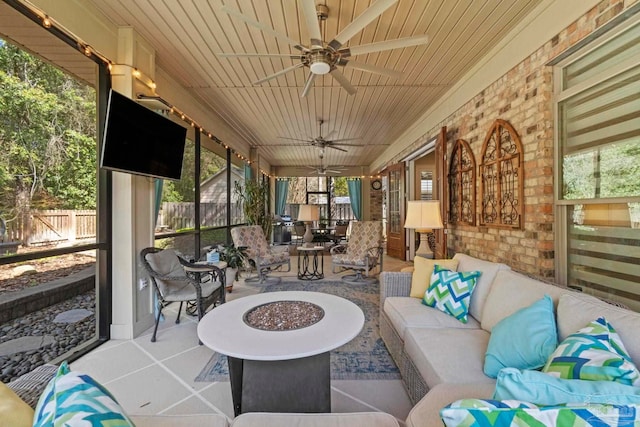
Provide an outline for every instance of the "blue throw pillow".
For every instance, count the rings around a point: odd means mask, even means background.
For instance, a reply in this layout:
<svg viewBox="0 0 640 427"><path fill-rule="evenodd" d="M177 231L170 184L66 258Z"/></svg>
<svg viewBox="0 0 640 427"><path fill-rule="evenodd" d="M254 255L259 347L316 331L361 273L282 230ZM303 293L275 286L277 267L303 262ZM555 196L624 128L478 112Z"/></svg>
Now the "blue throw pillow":
<svg viewBox="0 0 640 427"><path fill-rule="evenodd" d="M640 405L640 388L609 381L570 380L558 378L539 371L525 370L521 371L513 368L504 368L498 375L493 400L515 400L531 402L537 405L555 405L571 403L586 403L624 405Z"/></svg>
<svg viewBox="0 0 640 427"><path fill-rule="evenodd" d="M556 348L558 341L553 302L550 296L546 295L528 307L523 308L503 319L493 327L485 357L484 372L488 377L496 378L501 369L507 367L522 369L534 369L541 368Z"/></svg>
<svg viewBox="0 0 640 427"><path fill-rule="evenodd" d="M135 427L133 423L126 415L113 396L101 385L88 375L70 371L66 362L63 362L54 378L48 383L39 400L35 410L34 427L98 426L121 427Z"/></svg>
<svg viewBox="0 0 640 427"><path fill-rule="evenodd" d="M481 271L465 272L457 272L449 270L438 265L434 265L434 269L431 277L430 284L425 293L422 303L428 306L433 307L441 311L454 317L463 323L468 323L468 312L470 300L472 293L478 278L481 274Z"/></svg>

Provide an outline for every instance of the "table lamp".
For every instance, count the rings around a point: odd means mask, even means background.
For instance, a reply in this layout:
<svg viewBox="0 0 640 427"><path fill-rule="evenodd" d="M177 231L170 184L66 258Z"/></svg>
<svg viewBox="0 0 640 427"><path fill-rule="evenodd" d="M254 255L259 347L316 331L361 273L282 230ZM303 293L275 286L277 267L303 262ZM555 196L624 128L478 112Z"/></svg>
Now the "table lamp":
<svg viewBox="0 0 640 427"><path fill-rule="evenodd" d="M414 229L420 233L420 243L418 248L415 253L416 256L421 256L427 258L434 258L434 254L429 246L427 233L435 229L443 229L443 224L440 213L440 202L437 200L430 200L426 201L408 201L406 218L404 228Z"/></svg>
<svg viewBox="0 0 640 427"><path fill-rule="evenodd" d="M298 217L298 221L302 221L306 223L306 230L303 239L305 247L309 247L313 246L313 235L311 229L311 225L313 221L319 221L319 209L317 205L306 205L300 205L299 210Z"/></svg>

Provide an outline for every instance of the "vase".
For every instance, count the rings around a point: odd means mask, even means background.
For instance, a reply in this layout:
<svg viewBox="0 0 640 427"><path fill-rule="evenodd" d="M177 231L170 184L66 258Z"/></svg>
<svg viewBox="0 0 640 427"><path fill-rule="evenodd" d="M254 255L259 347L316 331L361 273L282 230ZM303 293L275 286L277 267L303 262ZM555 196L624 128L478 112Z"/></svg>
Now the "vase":
<svg viewBox="0 0 640 427"><path fill-rule="evenodd" d="M225 284L225 288L228 293L232 292L233 285L238 271L238 268L227 267L225 271L225 278L226 282Z"/></svg>

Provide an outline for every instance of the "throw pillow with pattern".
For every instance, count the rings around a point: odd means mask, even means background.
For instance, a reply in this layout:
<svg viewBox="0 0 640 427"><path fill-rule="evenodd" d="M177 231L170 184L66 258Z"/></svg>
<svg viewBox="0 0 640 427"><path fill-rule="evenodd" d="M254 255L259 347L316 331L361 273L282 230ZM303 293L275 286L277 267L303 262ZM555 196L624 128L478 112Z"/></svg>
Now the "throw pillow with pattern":
<svg viewBox="0 0 640 427"><path fill-rule="evenodd" d="M581 403L550 406L537 406L528 402L512 400L499 401L495 400L463 399L452 403L440 410L440 415L442 420L447 427L580 427L635 426L640 422L640 407L636 405L616 405Z"/></svg>
<svg viewBox="0 0 640 427"><path fill-rule="evenodd" d="M604 317L600 317L577 332L568 336L551 355L543 369L548 374L565 379L577 379L599 381L614 381L628 385L640 386L640 373L631 360L619 336L612 325L608 323Z"/></svg>
<svg viewBox="0 0 640 427"><path fill-rule="evenodd" d="M36 406L33 427L95 426L126 427L135 427L133 423L124 412L113 396L100 384L88 375L70 371L67 363L63 362L54 378L52 378L44 390Z"/></svg>
<svg viewBox="0 0 640 427"><path fill-rule="evenodd" d="M454 317L463 323L468 323L468 314L469 304L473 290L481 273L480 271L464 272L457 272L449 270L438 265L435 265L429 286L423 298L422 303L428 306L433 307L446 313Z"/></svg>

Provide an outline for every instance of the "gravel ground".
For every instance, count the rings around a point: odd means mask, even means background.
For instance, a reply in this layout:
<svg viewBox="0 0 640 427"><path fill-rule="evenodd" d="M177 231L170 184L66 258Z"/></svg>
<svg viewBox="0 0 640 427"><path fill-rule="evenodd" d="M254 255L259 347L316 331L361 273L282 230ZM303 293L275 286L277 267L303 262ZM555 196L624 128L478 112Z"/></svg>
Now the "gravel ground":
<svg viewBox="0 0 640 427"><path fill-rule="evenodd" d="M55 342L36 350L26 351L5 356L0 356L0 380L5 383L33 369L58 357L85 342L94 338L96 329L95 304L95 291L91 291L82 295L77 296L72 299L51 306L44 309L13 320L0 326L0 343L27 336L52 336ZM69 324L52 322L56 315L72 309L85 309L91 311L92 315L79 322Z"/></svg>

